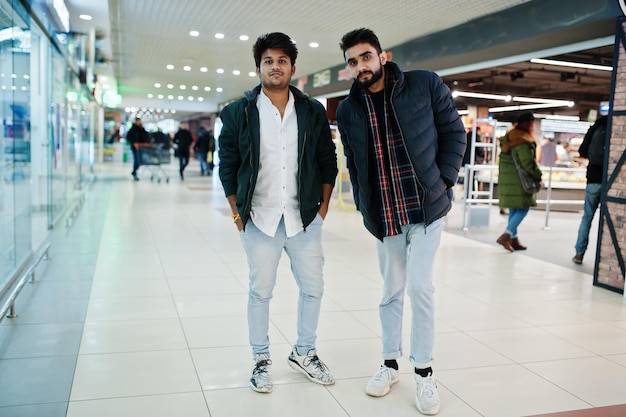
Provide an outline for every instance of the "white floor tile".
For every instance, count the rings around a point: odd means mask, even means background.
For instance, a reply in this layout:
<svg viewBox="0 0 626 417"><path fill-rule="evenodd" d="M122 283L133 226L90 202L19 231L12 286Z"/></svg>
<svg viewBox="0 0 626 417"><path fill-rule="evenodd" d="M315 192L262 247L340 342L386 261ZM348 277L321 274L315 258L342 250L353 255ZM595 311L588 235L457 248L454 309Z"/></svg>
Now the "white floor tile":
<svg viewBox="0 0 626 417"><path fill-rule="evenodd" d="M202 392L190 393L144 396L100 400L74 401L70 402L67 413L67 417L108 417L112 416L119 417L136 417L140 416L161 417L168 417L182 415L186 417L211 417Z"/></svg>
<svg viewBox="0 0 626 417"><path fill-rule="evenodd" d="M189 348L204 348L236 346L249 346L247 315L238 315L236 316L206 317L196 318L182 318L181 321ZM288 343L282 333L270 322L269 332L270 344L275 344Z"/></svg>
<svg viewBox="0 0 626 417"><path fill-rule="evenodd" d="M86 321L134 320L144 320L173 318L177 317L176 309L173 301L171 297L110 297L106 298L91 298L86 317Z"/></svg>
<svg viewBox="0 0 626 417"><path fill-rule="evenodd" d="M133 396L180 393L200 391L200 387L190 354L188 350L171 351L81 355L79 355L71 396L71 401L75 401Z"/></svg>

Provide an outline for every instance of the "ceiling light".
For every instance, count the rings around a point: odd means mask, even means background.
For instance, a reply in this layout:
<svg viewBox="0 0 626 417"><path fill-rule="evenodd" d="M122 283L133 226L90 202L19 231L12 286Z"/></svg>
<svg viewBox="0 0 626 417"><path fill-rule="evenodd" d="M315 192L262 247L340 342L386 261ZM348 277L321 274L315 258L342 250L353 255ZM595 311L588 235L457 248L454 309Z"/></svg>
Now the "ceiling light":
<svg viewBox="0 0 626 417"><path fill-rule="evenodd" d="M169 89L173 89L174 88L173 84L168 84L167 87Z"/></svg>
<svg viewBox="0 0 626 417"><path fill-rule="evenodd" d="M206 67L201 67L200 70L202 72L207 72L208 70L208 68Z"/></svg>
<svg viewBox="0 0 626 417"><path fill-rule="evenodd" d="M579 63L563 61L544 59L531 59L530 62L534 63L550 65L570 67L577 68L589 69L605 71L613 71L613 66L607 66L591 64Z"/></svg>
<svg viewBox="0 0 626 417"><path fill-rule="evenodd" d="M240 71L238 70L233 70L233 75L240 75Z"/></svg>
<svg viewBox="0 0 626 417"><path fill-rule="evenodd" d="M90 21L94 18L90 15L86 14L83 14L79 15L79 18L86 21Z"/></svg>
<svg viewBox="0 0 626 417"><path fill-rule="evenodd" d="M189 32L190 36L194 37L198 37L199 36L199 32L194 30L193 30Z"/></svg>
<svg viewBox="0 0 626 417"><path fill-rule="evenodd" d="M192 89L192 90L196 91L200 88L199 87L195 85L191 87Z"/></svg>
<svg viewBox="0 0 626 417"><path fill-rule="evenodd" d="M174 110L173 108L171 111L172 114L175 114L176 112L175 108Z"/></svg>
<svg viewBox="0 0 626 417"><path fill-rule="evenodd" d="M180 95L179 97L178 95L178 100L180 101L184 100L184 96Z"/></svg>
<svg viewBox="0 0 626 417"><path fill-rule="evenodd" d="M169 64L165 67L169 70L173 70L174 69L174 65L170 64Z"/></svg>
<svg viewBox="0 0 626 417"><path fill-rule="evenodd" d="M209 86L205 86L204 89L204 91L208 92L212 90L211 89Z"/></svg>
<svg viewBox="0 0 626 417"><path fill-rule="evenodd" d="M497 100L510 101L512 96L508 95L499 95L482 93L466 92L458 91L454 90L452 94L453 98L458 96L463 97L475 98L490 99Z"/></svg>
<svg viewBox="0 0 626 417"><path fill-rule="evenodd" d="M219 93L223 92L223 89L220 87L219 87L215 90Z"/></svg>
<svg viewBox="0 0 626 417"><path fill-rule="evenodd" d="M542 114L536 113L534 114L535 118L541 118L553 120L559 120L576 121L580 121L580 117L578 116L564 115L558 115Z"/></svg>
<svg viewBox="0 0 626 417"><path fill-rule="evenodd" d="M247 41L249 38L249 36L247 35L240 35L239 38L241 41Z"/></svg>
<svg viewBox="0 0 626 417"><path fill-rule="evenodd" d="M311 42L310 44L309 42L309 47L313 48L317 48L319 47L319 43L315 42Z"/></svg>
<svg viewBox="0 0 626 417"><path fill-rule="evenodd" d="M251 71L247 74L251 77L255 77L257 75L256 72Z"/></svg>
<svg viewBox="0 0 626 417"><path fill-rule="evenodd" d="M575 104L573 101L564 100L548 99L541 98L525 97L515 96L517 97L513 97L513 101L533 103L546 104L556 104L571 107Z"/></svg>
<svg viewBox="0 0 626 417"><path fill-rule="evenodd" d="M191 67L189 66L184 66L183 69L185 71L191 71Z"/></svg>
<svg viewBox="0 0 626 417"><path fill-rule="evenodd" d="M181 85L178 87L182 90L185 90L186 89L186 85Z"/></svg>
<svg viewBox="0 0 626 417"><path fill-rule="evenodd" d="M150 93L146 96L149 98L153 98L154 97L152 93Z"/></svg>
<svg viewBox="0 0 626 417"><path fill-rule="evenodd" d="M171 100L175 99L174 98L174 96L172 95L168 95L168 99Z"/></svg>
<svg viewBox="0 0 626 417"><path fill-rule="evenodd" d="M538 109L558 107L564 107L567 105L552 103L545 103L541 104L534 104L524 105L510 106L498 107L488 108L489 113L512 111L518 111L525 110ZM571 107L570 105L566 107Z"/></svg>
<svg viewBox="0 0 626 417"><path fill-rule="evenodd" d="M163 99L164 95L163 97L163 94L160 94L156 97L159 99Z"/></svg>
<svg viewBox="0 0 626 417"><path fill-rule="evenodd" d="M194 97L193 96L189 96L188 99L188 101L194 101Z"/></svg>
<svg viewBox="0 0 626 417"><path fill-rule="evenodd" d="M222 33L216 33L215 36L215 38L219 39L223 39L224 38L224 34Z"/></svg>
<svg viewBox="0 0 626 417"><path fill-rule="evenodd" d="M204 101L204 98L202 97L198 97L197 101L202 102Z"/></svg>
<svg viewBox="0 0 626 417"><path fill-rule="evenodd" d="M160 88L161 86L161 84L159 83L155 83L154 86L156 88Z"/></svg>
<svg viewBox="0 0 626 417"><path fill-rule="evenodd" d="M469 110L465 109L467 110L459 110L457 109L458 114L461 115L467 115L469 114Z"/></svg>
<svg viewBox="0 0 626 417"><path fill-rule="evenodd" d="M219 68L215 71L220 74L224 73L224 69L220 68Z"/></svg>

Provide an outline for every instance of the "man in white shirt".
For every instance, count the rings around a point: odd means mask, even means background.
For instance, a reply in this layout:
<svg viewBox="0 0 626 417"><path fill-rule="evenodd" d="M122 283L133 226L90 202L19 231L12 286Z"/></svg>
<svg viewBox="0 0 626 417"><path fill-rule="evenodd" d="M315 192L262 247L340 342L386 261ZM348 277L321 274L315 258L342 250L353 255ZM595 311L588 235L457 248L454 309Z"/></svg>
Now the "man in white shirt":
<svg viewBox="0 0 626 417"><path fill-rule="evenodd" d="M290 259L292 272L299 288L297 341L288 358L288 364L314 382L324 385L334 384L334 379L317 354L315 342L323 289L323 254L321 242L322 223L328 211L329 202L337 173L336 155L325 110L319 102L309 98L290 84L295 68L297 49L293 40L283 33L269 33L258 38L253 48L256 69L261 81L257 87L244 93L243 98L225 107L220 114L223 124L219 140L219 174L250 266L248 312L249 337L253 355L253 367L250 385L254 391L268 393L272 391L268 329L269 325L269 308L280 258L284 249Z"/></svg>

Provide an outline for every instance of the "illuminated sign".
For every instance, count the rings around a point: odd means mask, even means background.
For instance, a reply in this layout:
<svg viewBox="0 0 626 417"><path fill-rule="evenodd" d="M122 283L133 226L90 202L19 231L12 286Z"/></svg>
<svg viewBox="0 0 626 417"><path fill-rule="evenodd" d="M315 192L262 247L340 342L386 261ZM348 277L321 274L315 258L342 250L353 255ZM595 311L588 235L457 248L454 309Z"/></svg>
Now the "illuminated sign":
<svg viewBox="0 0 626 417"><path fill-rule="evenodd" d="M70 32L70 15L69 11L66 6L64 0L48 0L47 5L55 22L56 22L62 32Z"/></svg>

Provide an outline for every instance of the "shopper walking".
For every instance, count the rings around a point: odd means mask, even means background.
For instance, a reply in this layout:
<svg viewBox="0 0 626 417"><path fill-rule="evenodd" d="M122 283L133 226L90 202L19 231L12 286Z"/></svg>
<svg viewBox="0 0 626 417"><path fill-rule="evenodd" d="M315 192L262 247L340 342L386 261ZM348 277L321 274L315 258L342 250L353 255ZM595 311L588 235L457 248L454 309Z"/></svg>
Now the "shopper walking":
<svg viewBox="0 0 626 417"><path fill-rule="evenodd" d="M253 53L260 84L237 101L226 106L221 113L223 125L219 139L220 177L250 267L248 309L249 338L253 356L253 368L249 386L255 391L265 393L272 392L270 344L268 336L269 306L276 280L277 268L283 249L289 256L294 277L299 288L296 343L288 357L288 364L314 382L324 385L334 384L334 379L316 352L316 334L323 291L323 254L321 241L323 220L326 216L333 187L338 170L335 151L325 110L319 102L309 98L290 84L298 52L295 43L284 33L271 33L260 36L254 44Z"/></svg>
<svg viewBox="0 0 626 417"><path fill-rule="evenodd" d="M126 137L127 140L130 144L133 157L133 169L131 173L135 181L138 181L137 171L140 165L140 154L139 149L140 143L145 143L149 142L149 134L143 127L141 118L136 118L135 122L129 130Z"/></svg>
<svg viewBox="0 0 626 417"><path fill-rule="evenodd" d="M587 182L585 190L585 196L583 216L578 231L578 235L575 247L576 252L572 260L575 264L582 264L584 255L587 249L591 224L597 209L600 203L604 163L604 158L606 134L608 118L607 116L601 116L587 132L579 149L579 153L581 157L588 158L588 162L586 174Z"/></svg>
<svg viewBox="0 0 626 417"><path fill-rule="evenodd" d="M396 64L388 60L375 33L368 29L357 29L343 36L340 45L354 81L348 97L340 105L337 111L338 126L346 155L356 205L363 217L365 226L377 239L377 250L383 282L383 296L379 308L382 330L382 357L384 363L367 384L365 390L369 396L385 396L399 379L398 360L403 354L402 333L403 302L406 288L412 308L410 355L417 385L416 406L421 413L430 415L438 412L440 405L436 382L433 377L434 309L433 266L443 227L443 218L451 208L452 188L456 181L466 147L466 134L449 90L436 74L426 71L403 72Z"/></svg>
<svg viewBox="0 0 626 417"><path fill-rule="evenodd" d="M209 164L207 161L207 157L209 150L210 142L209 133L204 127L200 126L198 130L197 138L194 144L194 150L195 154L198 159L200 167L200 172L201 176L205 176L205 171L209 176L212 172L212 169L209 169Z"/></svg>
<svg viewBox="0 0 626 417"><path fill-rule="evenodd" d="M188 129L188 125L186 122L182 122L179 129L175 135L173 141L177 146L177 152L179 159L179 172L181 180L184 180L184 171L189 162L190 158L190 148L193 141L192 133Z"/></svg>
<svg viewBox="0 0 626 417"><path fill-rule="evenodd" d="M524 192L514 160L534 178L541 181L542 173L536 161L536 143L533 136L534 126L534 115L530 112L524 112L517 118L513 129L506 133L500 140L501 151L499 159L498 190L499 206L503 208L509 208L508 222L504 233L498 237L497 242L510 252L528 249L521 244L518 237L518 227L527 215L530 207L536 206L536 195Z"/></svg>

